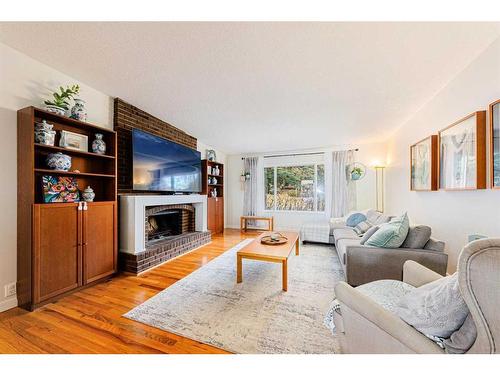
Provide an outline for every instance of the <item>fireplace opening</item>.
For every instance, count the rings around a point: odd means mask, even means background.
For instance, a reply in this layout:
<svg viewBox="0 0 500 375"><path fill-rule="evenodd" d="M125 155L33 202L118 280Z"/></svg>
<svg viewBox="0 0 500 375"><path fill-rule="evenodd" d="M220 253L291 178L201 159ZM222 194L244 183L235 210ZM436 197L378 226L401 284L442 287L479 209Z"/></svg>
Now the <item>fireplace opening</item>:
<svg viewBox="0 0 500 375"><path fill-rule="evenodd" d="M146 248L165 240L169 240L186 234L195 232L195 224L194 207L191 205L185 204L183 205L175 205L153 206L146 208L145 227L145 236Z"/></svg>
<svg viewBox="0 0 500 375"><path fill-rule="evenodd" d="M171 236L175 236L181 234L181 227L179 219L180 213L176 210L161 212L148 216L148 241L160 239Z"/></svg>

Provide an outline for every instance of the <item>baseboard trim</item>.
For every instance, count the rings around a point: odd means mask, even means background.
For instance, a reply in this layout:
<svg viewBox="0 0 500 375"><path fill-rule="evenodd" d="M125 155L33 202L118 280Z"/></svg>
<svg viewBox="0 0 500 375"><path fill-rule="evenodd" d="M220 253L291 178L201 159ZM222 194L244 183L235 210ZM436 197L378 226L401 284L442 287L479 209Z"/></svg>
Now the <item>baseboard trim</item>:
<svg viewBox="0 0 500 375"><path fill-rule="evenodd" d="M0 312L1 312L14 308L18 306L17 296L14 296L0 302Z"/></svg>

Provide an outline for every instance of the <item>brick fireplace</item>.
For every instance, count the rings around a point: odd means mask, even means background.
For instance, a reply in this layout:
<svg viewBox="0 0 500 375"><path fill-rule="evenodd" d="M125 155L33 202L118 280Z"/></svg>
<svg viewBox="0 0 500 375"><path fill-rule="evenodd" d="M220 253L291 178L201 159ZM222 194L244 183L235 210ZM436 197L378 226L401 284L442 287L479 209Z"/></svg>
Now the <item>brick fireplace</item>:
<svg viewBox="0 0 500 375"><path fill-rule="evenodd" d="M211 236L206 227L206 196L194 194L182 196L156 196L124 195L120 196L121 220L121 228L129 228L120 232L120 266L122 270L137 274L211 241Z"/></svg>
<svg viewBox="0 0 500 375"><path fill-rule="evenodd" d="M145 214L145 238L146 248L150 247L155 243L162 240L168 239L172 237L194 232L195 228L194 207L190 204L181 204L179 205L163 205L146 207Z"/></svg>

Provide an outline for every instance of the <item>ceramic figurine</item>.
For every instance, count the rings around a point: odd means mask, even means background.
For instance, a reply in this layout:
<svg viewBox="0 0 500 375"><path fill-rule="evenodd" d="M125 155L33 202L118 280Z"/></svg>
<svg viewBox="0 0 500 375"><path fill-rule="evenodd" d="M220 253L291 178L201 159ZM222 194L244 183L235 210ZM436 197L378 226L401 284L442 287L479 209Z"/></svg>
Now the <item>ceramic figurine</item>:
<svg viewBox="0 0 500 375"><path fill-rule="evenodd" d="M71 167L71 157L60 152L56 153L52 153L47 156L46 162L48 167L55 170L62 171L68 171Z"/></svg>
<svg viewBox="0 0 500 375"><path fill-rule="evenodd" d="M52 124L48 124L45 119L44 121L43 119L42 123L36 123L35 128L35 141L36 143L45 145L54 146L56 133L53 129L52 131L53 126Z"/></svg>
<svg viewBox="0 0 500 375"><path fill-rule="evenodd" d="M92 144L92 150L94 153L101 154L105 154L106 150L106 145L103 139L103 135L99 133L96 133L95 135L95 139Z"/></svg>
<svg viewBox="0 0 500 375"><path fill-rule="evenodd" d="M219 170L218 166L215 166L212 171L213 174L218 176L220 171Z"/></svg>
<svg viewBox="0 0 500 375"><path fill-rule="evenodd" d="M85 101L81 99L74 99L75 104L74 105L71 109L71 113L70 117L77 120L85 122L87 121L87 112L85 106Z"/></svg>
<svg viewBox="0 0 500 375"><path fill-rule="evenodd" d="M94 198L95 198L95 194L93 190L90 186L87 186L86 190L85 188L82 194L83 200L86 202L93 202Z"/></svg>

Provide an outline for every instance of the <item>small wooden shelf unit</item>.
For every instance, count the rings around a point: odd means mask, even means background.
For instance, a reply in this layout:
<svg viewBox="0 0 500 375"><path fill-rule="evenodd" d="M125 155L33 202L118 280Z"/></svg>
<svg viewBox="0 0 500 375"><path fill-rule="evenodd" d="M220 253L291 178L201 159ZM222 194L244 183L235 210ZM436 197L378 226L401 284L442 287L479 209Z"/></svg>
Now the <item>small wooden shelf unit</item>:
<svg viewBox="0 0 500 375"><path fill-rule="evenodd" d="M28 107L18 111L18 213L17 223L18 229L17 295L19 306L31 310L56 299L68 293L108 278L117 271L117 224L116 133L111 130L65 117L34 107ZM34 137L35 124L43 120L54 125L53 130L57 131L55 146L59 144L61 129L88 136L89 150L96 133L101 133L108 149L105 155L68 149L62 147L36 144ZM94 202L56 203L44 203L43 197L42 180L43 175L64 176L72 176L76 178L80 191L91 185L96 195ZM70 171L55 171L46 167L46 159L49 153L61 152L72 157L72 165Z"/></svg>
<svg viewBox="0 0 500 375"><path fill-rule="evenodd" d="M206 160L202 160L202 194L207 196L207 200L208 206L207 210L208 216L208 229L214 234L223 233L224 229L224 164ZM216 165L219 169L219 175L209 174L208 171L208 167L214 168ZM209 184L208 179L210 178L217 178L217 184ZM217 192L217 197L212 197L212 192L215 188Z"/></svg>

